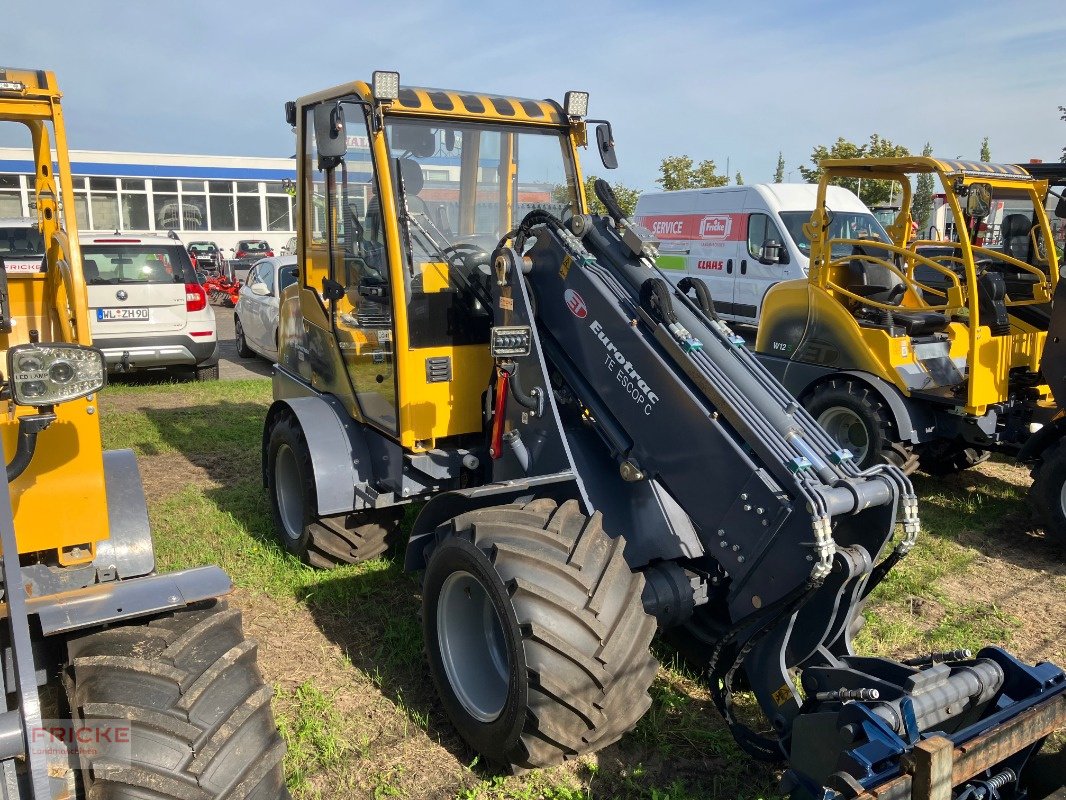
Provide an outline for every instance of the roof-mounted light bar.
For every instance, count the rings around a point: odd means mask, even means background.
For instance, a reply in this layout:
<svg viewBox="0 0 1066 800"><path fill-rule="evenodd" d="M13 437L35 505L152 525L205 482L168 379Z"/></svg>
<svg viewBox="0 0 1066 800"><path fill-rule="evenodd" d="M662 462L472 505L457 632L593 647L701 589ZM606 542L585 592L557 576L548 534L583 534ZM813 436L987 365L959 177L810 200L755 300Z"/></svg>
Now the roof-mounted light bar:
<svg viewBox="0 0 1066 800"><path fill-rule="evenodd" d="M395 71L374 71L372 75L372 91L375 101L380 102L389 102L397 99L399 95L400 79L399 72Z"/></svg>
<svg viewBox="0 0 1066 800"><path fill-rule="evenodd" d="M588 111L589 93L584 91L569 91L565 94L564 101L564 109L567 116L573 118L582 118L587 116Z"/></svg>

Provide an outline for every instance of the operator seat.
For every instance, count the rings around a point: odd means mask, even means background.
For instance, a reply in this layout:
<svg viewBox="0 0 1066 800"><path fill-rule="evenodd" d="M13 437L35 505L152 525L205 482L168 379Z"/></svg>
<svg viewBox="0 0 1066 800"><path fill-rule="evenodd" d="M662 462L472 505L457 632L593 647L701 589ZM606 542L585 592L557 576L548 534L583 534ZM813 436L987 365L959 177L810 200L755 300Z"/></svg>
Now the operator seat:
<svg viewBox="0 0 1066 800"><path fill-rule="evenodd" d="M896 306L903 297L907 287L900 277L883 265L866 260L872 255L861 245L853 245L853 256L848 263L848 281L845 288L853 293L877 302ZM876 307L860 306L861 312L889 327L900 326L911 337L928 336L945 330L950 322L948 316L940 312L909 309L903 309L887 311Z"/></svg>
<svg viewBox="0 0 1066 800"><path fill-rule="evenodd" d="M1017 259L1026 263L1030 263L1030 245L1029 234L1033 224L1024 214L1009 214L1004 219L1002 225L1002 245L1003 251L1006 255Z"/></svg>

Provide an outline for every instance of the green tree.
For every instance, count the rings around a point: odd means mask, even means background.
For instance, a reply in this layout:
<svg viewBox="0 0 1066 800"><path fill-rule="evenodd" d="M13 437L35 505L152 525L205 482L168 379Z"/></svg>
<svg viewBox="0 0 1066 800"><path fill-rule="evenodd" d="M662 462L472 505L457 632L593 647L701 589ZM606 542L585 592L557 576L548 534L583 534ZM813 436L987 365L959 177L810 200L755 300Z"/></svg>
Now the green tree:
<svg viewBox="0 0 1066 800"><path fill-rule="evenodd" d="M627 217L633 215L641 190L631 188L619 183L611 183L611 187L622 210ZM599 215L606 215L606 209L595 194L594 185L598 177L591 175L585 179L584 186L585 195L591 213Z"/></svg>
<svg viewBox="0 0 1066 800"><path fill-rule="evenodd" d="M1059 106L1058 109L1060 111L1061 115L1060 119L1064 122L1066 122L1066 106ZM1064 147L1062 151L1061 160L1066 162L1066 147Z"/></svg>
<svg viewBox="0 0 1066 800"><path fill-rule="evenodd" d="M716 167L713 160L704 160L695 166L692 158L686 155L665 157L660 164L660 177L655 181L665 190L670 191L682 189L714 187L728 185L729 177L716 174Z"/></svg>
<svg viewBox="0 0 1066 800"><path fill-rule="evenodd" d="M830 158L898 157L910 155L909 149L902 145L898 145L873 133L866 144L858 145L841 137L830 147L819 145L813 149L811 157L813 168L800 166L799 170L807 182L818 182L821 172L819 165L822 160ZM833 184L842 186L857 194L867 206L887 205L892 197L894 188L893 181L862 180L851 178L834 179Z"/></svg>
<svg viewBox="0 0 1066 800"><path fill-rule="evenodd" d="M989 137L985 136L982 141L980 152L980 160L983 162L991 162L991 156L989 142Z"/></svg>
<svg viewBox="0 0 1066 800"><path fill-rule="evenodd" d="M911 208L911 217L918 224L920 234L927 229L929 218L933 209L934 178L932 173L923 173L917 177ZM931 156L933 151L930 143L927 142L922 151L923 156Z"/></svg>
<svg viewBox="0 0 1066 800"><path fill-rule="evenodd" d="M735 184L739 186L745 184L741 173L738 171L735 176Z"/></svg>
<svg viewBox="0 0 1066 800"><path fill-rule="evenodd" d="M783 159L783 155L781 151L779 151L779 155L773 179L773 183L781 183L784 181L785 173L785 160Z"/></svg>

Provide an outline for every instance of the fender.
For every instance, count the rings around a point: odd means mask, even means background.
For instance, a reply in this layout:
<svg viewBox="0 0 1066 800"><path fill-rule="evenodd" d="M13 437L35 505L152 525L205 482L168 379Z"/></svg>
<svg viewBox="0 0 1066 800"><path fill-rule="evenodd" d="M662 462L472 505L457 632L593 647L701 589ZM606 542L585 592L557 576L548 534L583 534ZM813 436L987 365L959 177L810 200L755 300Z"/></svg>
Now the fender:
<svg viewBox="0 0 1066 800"><path fill-rule="evenodd" d="M1066 416L1060 416L1045 425L1033 435L1028 438L1016 456L1019 463L1032 464L1040 460L1044 451L1066 435Z"/></svg>
<svg viewBox="0 0 1066 800"><path fill-rule="evenodd" d="M850 370L840 373L857 378L867 384L883 398L891 413L898 433L901 440L919 443L935 437L935 433L926 433L926 429L937 427L934 413L923 405L913 403L900 392L898 388L878 377L866 372L855 370Z"/></svg>
<svg viewBox="0 0 1066 800"><path fill-rule="evenodd" d="M421 510L412 528L406 549L404 569L409 572L425 569L430 551L437 540L436 535L439 526L459 515L485 507L509 504L523 498L549 497L561 502L570 499L581 501L580 491L574 474L569 471L496 483L441 493L431 498Z"/></svg>
<svg viewBox="0 0 1066 800"><path fill-rule="evenodd" d="M120 580L151 574L155 568L154 550L145 495L136 458L131 450L104 451L103 457L109 522L109 538L98 542L94 565L98 571L111 572Z"/></svg>
<svg viewBox="0 0 1066 800"><path fill-rule="evenodd" d="M265 487L270 433L279 415L287 411L295 417L306 439L311 456L318 511L322 516L345 513L370 505L361 489L372 484L371 454L363 433L353 422L337 398L323 394L310 394L275 401L268 412L264 427L262 446L262 479Z"/></svg>

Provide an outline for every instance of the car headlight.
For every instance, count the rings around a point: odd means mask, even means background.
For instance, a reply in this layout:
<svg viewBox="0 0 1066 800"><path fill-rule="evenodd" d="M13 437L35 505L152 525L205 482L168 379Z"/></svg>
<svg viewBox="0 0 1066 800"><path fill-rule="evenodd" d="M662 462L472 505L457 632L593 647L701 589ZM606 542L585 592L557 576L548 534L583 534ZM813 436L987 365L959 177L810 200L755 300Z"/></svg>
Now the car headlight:
<svg viewBox="0 0 1066 800"><path fill-rule="evenodd" d="M8 350L8 372L12 398L16 404L34 406L55 405L92 394L104 387L106 380L106 368L103 353L97 349L71 344L22 344Z"/></svg>

